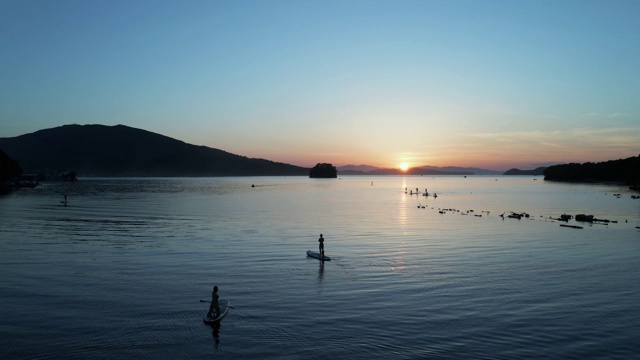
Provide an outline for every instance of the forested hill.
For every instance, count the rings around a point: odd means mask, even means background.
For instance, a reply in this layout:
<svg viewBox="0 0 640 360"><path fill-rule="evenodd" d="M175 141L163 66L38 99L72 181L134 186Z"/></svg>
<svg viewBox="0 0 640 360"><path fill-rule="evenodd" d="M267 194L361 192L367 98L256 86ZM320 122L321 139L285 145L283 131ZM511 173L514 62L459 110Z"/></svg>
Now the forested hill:
<svg viewBox="0 0 640 360"><path fill-rule="evenodd" d="M535 176L544 175L544 171L548 168L544 167L538 167L538 168L531 170L522 170L514 168L507 171L502 175L531 175Z"/></svg>
<svg viewBox="0 0 640 360"><path fill-rule="evenodd" d="M550 166L544 171L545 180L579 182L623 182L630 185L636 185L640 184L640 156L625 159L606 161L607 162L593 163L589 162L581 164L575 163Z"/></svg>
<svg viewBox="0 0 640 360"><path fill-rule="evenodd" d="M273 175L293 175L308 176L310 169L262 159L244 157L209 147L192 145L172 138L147 131L122 125L113 126L95 125L66 125L10 138L0 138L0 148L19 163L25 173L68 171L77 171L79 176L250 176Z"/></svg>

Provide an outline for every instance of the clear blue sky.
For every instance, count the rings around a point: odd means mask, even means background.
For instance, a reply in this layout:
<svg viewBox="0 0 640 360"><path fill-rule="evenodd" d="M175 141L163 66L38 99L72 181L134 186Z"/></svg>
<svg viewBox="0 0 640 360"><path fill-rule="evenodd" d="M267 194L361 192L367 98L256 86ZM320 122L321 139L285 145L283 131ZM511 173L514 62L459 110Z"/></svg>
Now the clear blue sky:
<svg viewBox="0 0 640 360"><path fill-rule="evenodd" d="M250 1L0 0L0 137L10 137L67 124L122 124L242 155L307 166L320 162L396 167L400 165L475 166L494 169L527 168L546 163L600 161L630 157L640 154L640 1L485 0L401 1L350 0L330 1Z"/></svg>

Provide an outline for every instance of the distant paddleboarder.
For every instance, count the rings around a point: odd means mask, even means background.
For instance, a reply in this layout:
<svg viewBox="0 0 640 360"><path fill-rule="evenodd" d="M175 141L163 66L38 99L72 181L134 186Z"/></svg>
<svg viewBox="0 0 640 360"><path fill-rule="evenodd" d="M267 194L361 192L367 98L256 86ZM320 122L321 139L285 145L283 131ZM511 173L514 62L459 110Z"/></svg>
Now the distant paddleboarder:
<svg viewBox="0 0 640 360"><path fill-rule="evenodd" d="M323 257L324 257L324 241L323 234L320 234L320 238L318 240L319 244L319 248L320 256Z"/></svg>

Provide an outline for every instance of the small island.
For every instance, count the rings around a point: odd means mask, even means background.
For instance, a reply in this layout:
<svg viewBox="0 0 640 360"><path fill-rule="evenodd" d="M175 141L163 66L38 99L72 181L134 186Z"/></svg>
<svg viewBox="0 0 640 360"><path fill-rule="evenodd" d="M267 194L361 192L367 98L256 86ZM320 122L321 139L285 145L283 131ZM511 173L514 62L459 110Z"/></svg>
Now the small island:
<svg viewBox="0 0 640 360"><path fill-rule="evenodd" d="M313 167L310 171L309 176L311 178L337 178L337 168L329 163L319 163Z"/></svg>

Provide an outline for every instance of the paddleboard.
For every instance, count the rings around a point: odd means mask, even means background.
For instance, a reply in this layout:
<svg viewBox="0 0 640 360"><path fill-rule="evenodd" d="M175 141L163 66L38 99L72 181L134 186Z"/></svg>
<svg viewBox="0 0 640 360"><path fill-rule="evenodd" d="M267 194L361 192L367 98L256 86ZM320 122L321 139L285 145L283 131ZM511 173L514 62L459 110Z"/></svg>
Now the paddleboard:
<svg viewBox="0 0 640 360"><path fill-rule="evenodd" d="M204 317L203 318L203 322L206 324L213 324L218 322L222 320L228 313L230 309L230 301L226 299L220 299L219 302L220 313L219 315L215 317L208 317L206 313Z"/></svg>
<svg viewBox="0 0 640 360"><path fill-rule="evenodd" d="M313 252L315 251L308 250L307 252L307 256L321 260L326 261L330 261L331 259L331 258L325 255L326 256L322 256L317 252Z"/></svg>

